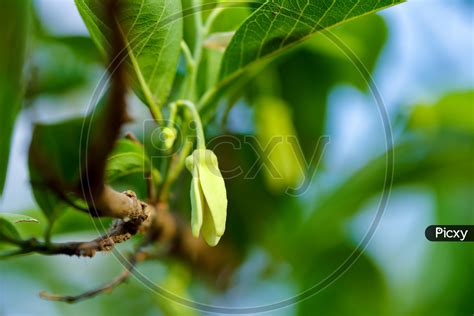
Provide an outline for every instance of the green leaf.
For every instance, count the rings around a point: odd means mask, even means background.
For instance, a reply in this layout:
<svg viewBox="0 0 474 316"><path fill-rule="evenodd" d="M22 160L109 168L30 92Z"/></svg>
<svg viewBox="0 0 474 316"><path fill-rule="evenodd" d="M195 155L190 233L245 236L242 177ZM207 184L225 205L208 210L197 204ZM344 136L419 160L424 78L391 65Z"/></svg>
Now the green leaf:
<svg viewBox="0 0 474 316"><path fill-rule="evenodd" d="M330 1L302 0L273 0L266 2L258 9L240 26L226 50L222 61L220 73L220 83L200 103L201 111L206 112L215 104L213 98L219 96L219 91L226 88L232 81L253 67L285 51L316 33L356 18L402 2L404 0L371 0L363 1L353 0L349 1L337 0Z"/></svg>
<svg viewBox="0 0 474 316"><path fill-rule="evenodd" d="M292 119L291 111L286 103L279 99L274 97L261 97L255 101L256 108L255 111L255 123L258 140L261 148L273 148L264 159L268 161L273 168L264 168L264 172L266 183L273 192L278 193L283 193L286 189L296 187L303 179L303 162L299 158L290 138L296 139L296 131L291 119Z"/></svg>
<svg viewBox="0 0 474 316"><path fill-rule="evenodd" d="M150 161L146 155L143 146L131 140L122 139L117 142L113 151L108 159L106 169L106 177L108 181L112 182L118 179L134 173L140 173L144 176L148 175L151 171L151 166Z"/></svg>
<svg viewBox="0 0 474 316"><path fill-rule="evenodd" d="M436 103L432 105L418 105L414 107L409 120L409 126L415 130L423 130L426 132L435 132L441 129L446 129L464 132L474 133L474 113L472 109L474 99L474 90L464 91L448 94Z"/></svg>
<svg viewBox="0 0 474 316"><path fill-rule="evenodd" d="M120 2L121 8L118 18L118 22L128 45L130 60L132 67L131 71L135 89L140 97L150 106L157 103L160 107L166 100L173 82L180 52L180 43L182 36L181 2L174 0L125 0ZM92 37L102 54L106 55L111 45L109 41L111 29L105 22L109 13L103 0L75 0L77 7Z"/></svg>
<svg viewBox="0 0 474 316"><path fill-rule="evenodd" d="M84 160L85 146L81 144L82 127L85 122L83 118L78 118L55 124L48 125L40 124L36 125L34 129L30 150L30 158L38 162L36 165L42 164L42 168L49 168L41 170L42 175L48 173L48 177L60 179L65 184L72 186L79 181L80 173L80 167Z"/></svg>
<svg viewBox="0 0 474 316"><path fill-rule="evenodd" d="M51 191L49 183L53 182L68 183L68 187L79 180L80 173L79 170L80 161L84 160L79 158L79 152L80 144L81 130L83 119L74 119L69 121L52 125L39 125L35 126L30 147L29 160L29 168L30 178L35 199L49 221L54 221L65 206L60 200L56 192Z"/></svg>
<svg viewBox="0 0 474 316"><path fill-rule="evenodd" d="M387 0L349 1L335 0L331 1L299 0L294 1L284 0L274 0L267 2L248 18L238 30L227 49L222 63L221 78L224 78L235 75L254 63L283 51L295 44L318 32L360 16L370 13L401 2L401 0Z"/></svg>
<svg viewBox="0 0 474 316"><path fill-rule="evenodd" d="M73 201L77 198L67 195L77 189L81 182L81 177L85 175L86 166L90 167L92 161L96 164L105 165L105 161L100 161L95 156L105 145L103 137L104 122L106 113L103 107L106 97L100 101L93 115L85 117L72 119L54 124L39 124L35 125L29 151L29 168L30 178L33 188L33 193L38 204L51 222L65 207L60 198L66 196Z"/></svg>
<svg viewBox="0 0 474 316"><path fill-rule="evenodd" d="M4 45L0 51L0 116L2 120L0 127L0 195L2 194L6 176L10 149L11 137L16 117L22 102L24 91L24 84L22 78L24 60L26 48L27 34L29 22L31 3L32 2L28 0L22 1L7 1L3 3L0 12L0 42Z"/></svg>
<svg viewBox="0 0 474 316"><path fill-rule="evenodd" d="M347 83L354 85L362 90L367 89L368 85L365 79L354 65L352 60L345 55L337 45L325 36L315 36L299 48L286 56L274 66L278 69L279 89L281 96L290 106L292 110L294 123L302 150L306 158L310 160L321 136L324 134L327 110L327 102L329 94L336 85ZM331 32L354 53L368 71L372 72L386 39L387 29L383 20L380 16L373 14L342 24ZM317 80L314 79L317 73Z"/></svg>
<svg viewBox="0 0 474 316"><path fill-rule="evenodd" d="M34 48L30 61L31 66L34 71L30 82L27 89L27 98L34 98L41 94L62 94L81 87L87 83L100 69L97 64L100 60L100 56L97 49L91 39L87 37L75 36L59 37L49 36L40 38Z"/></svg>
<svg viewBox="0 0 474 316"><path fill-rule="evenodd" d="M5 213L0 213L0 218L1 218L15 224L17 223L26 222L31 222L38 223L40 222L36 219L32 217L25 215L21 214Z"/></svg>
<svg viewBox="0 0 474 316"><path fill-rule="evenodd" d="M0 241L7 241L11 239L14 240L20 240L21 238L19 233L12 223L0 217Z"/></svg>
<svg viewBox="0 0 474 316"><path fill-rule="evenodd" d="M8 239L18 240L20 239L20 235L16 228L15 229L15 224L23 222L31 222L38 223L38 220L28 216L19 214L4 213L0 213L0 240L10 240Z"/></svg>

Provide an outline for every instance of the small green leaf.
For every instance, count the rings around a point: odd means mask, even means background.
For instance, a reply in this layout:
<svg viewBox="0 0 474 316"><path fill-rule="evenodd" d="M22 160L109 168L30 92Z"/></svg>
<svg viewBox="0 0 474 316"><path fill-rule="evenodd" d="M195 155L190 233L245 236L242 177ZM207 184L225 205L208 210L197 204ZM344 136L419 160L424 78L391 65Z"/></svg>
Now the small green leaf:
<svg viewBox="0 0 474 316"><path fill-rule="evenodd" d="M23 0L21 1L7 1L3 3L0 12L0 41L4 46L0 51L0 116L2 121L0 125L0 197L3 191L7 170L11 139L15 119L22 103L24 91L24 84L22 78L24 59L25 54L31 4L30 0Z"/></svg>
<svg viewBox="0 0 474 316"><path fill-rule="evenodd" d="M20 240L21 238L19 233L12 223L2 218L0 218L0 241L16 240Z"/></svg>
<svg viewBox="0 0 474 316"><path fill-rule="evenodd" d="M107 160L106 173L107 181L112 182L118 179L134 173L140 173L145 176L151 172L150 170L151 166L150 161L146 155L143 146L131 140L126 139L122 139L117 142L113 151Z"/></svg>
<svg viewBox="0 0 474 316"><path fill-rule="evenodd" d="M15 224L17 223L26 222L31 222L38 223L40 222L36 219L32 217L26 215L9 213L0 213L0 218L1 218Z"/></svg>
<svg viewBox="0 0 474 316"><path fill-rule="evenodd" d="M0 213L0 241L5 240L20 240L21 238L19 233L15 227L15 224L25 222L31 222L38 223L38 220L28 216L19 214L4 213Z"/></svg>
<svg viewBox="0 0 474 316"><path fill-rule="evenodd" d="M120 0L121 8L118 18L118 22L122 30L128 46L135 89L140 97L150 106L152 102L161 106L166 100L171 89L175 74L180 52L180 43L182 35L181 1L171 0ZM75 0L77 7L94 41L102 53L106 55L110 46L110 26L105 24L106 18L109 13L103 0Z"/></svg>

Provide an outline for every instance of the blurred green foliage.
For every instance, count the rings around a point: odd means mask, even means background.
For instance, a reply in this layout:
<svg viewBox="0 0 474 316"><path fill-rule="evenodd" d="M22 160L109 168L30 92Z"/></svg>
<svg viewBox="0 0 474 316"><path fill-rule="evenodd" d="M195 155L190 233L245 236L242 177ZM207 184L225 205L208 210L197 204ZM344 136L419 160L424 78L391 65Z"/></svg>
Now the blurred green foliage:
<svg viewBox="0 0 474 316"><path fill-rule="evenodd" d="M24 1L9 1L3 5L0 14L1 28L0 41L4 43L0 51L0 117L3 121L0 125L0 196L2 194L5 182L10 151L11 138L16 117L22 104L24 87L23 78L23 65L27 47L28 30L31 11L31 1L26 0Z"/></svg>
<svg viewBox="0 0 474 316"><path fill-rule="evenodd" d="M228 228L223 240L235 245L244 265L253 265L252 252L257 249L268 255L265 272L258 275L255 282L265 282L281 272L281 265L291 267L283 282L296 295L314 287L321 291L297 304L291 312L301 315L469 315L474 311L473 294L474 248L472 244L423 244L427 251L419 275L413 275L411 286L406 292L392 288L384 267L368 252L359 249L347 226L369 200L380 198L385 179L387 155L394 155L393 188L415 183L429 189L436 201L434 213L434 222L448 224L473 223L474 128L473 91L458 91L444 97L434 104L411 105L405 109L400 107L392 116L401 118L397 125L402 131L389 151L374 158L335 185L315 194L311 192L299 198L286 195L265 173L259 173L255 179L246 179L244 174L226 180L229 201ZM349 84L364 92L368 91L367 84L347 57L324 35L320 34L306 43L291 50L272 63L265 65L259 73L246 79L221 105L229 110L227 119L243 126L251 125L251 134L265 140L278 133L296 135L306 159L311 158L320 136L325 135L328 109L328 96L336 85ZM38 51L31 56L31 62L39 67L36 86L31 90L31 97L52 93L64 93L79 83L95 79L93 70L70 61L81 55L85 64L94 65L100 59L87 38L66 38L38 41ZM35 256L0 262L1 269L19 278L39 280L42 288L61 293L74 293L106 281L120 271L120 265L113 257L103 258L95 265L80 266L88 272L64 268L75 258L58 261L54 258ZM59 314L135 314L194 315L200 313L170 301L148 290L137 280L133 279L108 295L104 295L76 306L54 305ZM138 268L157 284L177 295L208 304L217 304L213 297L220 297L209 284L205 283L188 268L172 261L157 261L144 264ZM370 15L335 28L332 32L355 53L368 70L373 71L387 36L386 25L380 16ZM145 153L129 140L122 140L109 160L108 171L109 179L117 189L134 189L140 196L146 196L146 184L142 175L151 170L135 158ZM214 148L222 170L230 170L239 165L244 172L250 170L257 159L257 153L246 145L243 132L215 130L215 122L210 127L223 143L237 141L244 145L239 148L224 145ZM108 222L91 221L91 217L60 205L63 214L54 224L53 235L67 240L73 236L96 235L96 227L107 226ZM48 128L50 155L54 156L55 148L77 147L79 122L68 134ZM189 175L185 174L177 184L172 199L172 205L189 217ZM247 9L239 9L239 14L224 14L217 21L214 32L228 31L248 15ZM22 236L40 236L48 225L39 211L25 212L41 221L32 228L21 225L17 227ZM276 166L290 169L289 182L300 176L293 173L297 160L280 150L275 153ZM211 66L223 57L220 52L205 51L205 73L212 83L217 78L217 70ZM77 156L73 155L67 160L58 159L57 163L73 182L77 177ZM248 108L254 116L252 122L244 122L234 104ZM193 30L185 18L184 37L191 39ZM314 179L318 184L326 171L323 163ZM343 265L350 256L359 258L349 267ZM126 153L127 160L114 161L114 156ZM238 294L232 303L241 308ZM284 298L278 297L262 303L270 303ZM51 207L58 206L57 201L49 201ZM68 279L68 273L81 275Z"/></svg>

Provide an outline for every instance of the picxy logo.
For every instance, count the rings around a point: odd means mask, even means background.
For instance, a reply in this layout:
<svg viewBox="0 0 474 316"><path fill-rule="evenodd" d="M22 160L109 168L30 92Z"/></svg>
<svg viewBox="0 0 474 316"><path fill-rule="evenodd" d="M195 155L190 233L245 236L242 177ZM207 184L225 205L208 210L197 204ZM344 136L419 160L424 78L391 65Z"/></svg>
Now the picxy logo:
<svg viewBox="0 0 474 316"><path fill-rule="evenodd" d="M426 228L425 233L426 238L431 241L458 241L462 242L467 241L474 241L474 225L431 225Z"/></svg>

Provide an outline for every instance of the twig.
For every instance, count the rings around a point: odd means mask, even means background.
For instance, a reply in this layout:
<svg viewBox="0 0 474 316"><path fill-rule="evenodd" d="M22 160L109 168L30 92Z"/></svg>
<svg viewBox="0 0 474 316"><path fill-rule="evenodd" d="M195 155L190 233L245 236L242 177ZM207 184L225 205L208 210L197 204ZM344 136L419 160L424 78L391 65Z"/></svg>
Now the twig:
<svg viewBox="0 0 474 316"><path fill-rule="evenodd" d="M128 265L125 270L116 277L111 281L95 289L90 290L78 295L70 296L72 295L63 295L51 294L44 291L40 292L39 295L42 299L53 301L57 301L69 303L74 303L90 298L94 297L102 293L110 293L113 289L117 287L126 281L135 267L136 263L140 261L141 253L140 251L136 251L128 260Z"/></svg>

